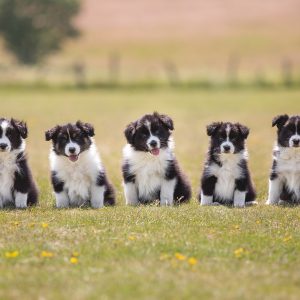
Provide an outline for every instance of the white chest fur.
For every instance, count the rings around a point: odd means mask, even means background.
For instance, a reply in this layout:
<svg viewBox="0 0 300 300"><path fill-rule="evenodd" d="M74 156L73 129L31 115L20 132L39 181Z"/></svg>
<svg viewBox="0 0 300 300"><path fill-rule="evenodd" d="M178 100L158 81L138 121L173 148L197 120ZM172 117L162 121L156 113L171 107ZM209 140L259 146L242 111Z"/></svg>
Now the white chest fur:
<svg viewBox="0 0 300 300"><path fill-rule="evenodd" d="M16 158L18 154L13 151L14 152L10 152L0 153L0 201L2 205L4 205L9 202L14 202L13 197L12 190L14 182L15 174L15 173L18 169L16 162Z"/></svg>
<svg viewBox="0 0 300 300"><path fill-rule="evenodd" d="M214 163L210 167L210 174L216 176L217 180L214 194L219 198L225 200L233 200L236 179L241 178L242 170L239 164L242 158L241 154L221 154L220 158L222 165L222 167Z"/></svg>
<svg viewBox="0 0 300 300"><path fill-rule="evenodd" d="M140 151L135 151L130 145L126 145L123 150L124 158L128 161L129 165L130 173L135 175L135 183L138 193L139 198L142 198L148 200L152 200L151 197L161 189L161 187L169 161L173 159L173 151L169 148L161 150L159 156L154 156L149 153Z"/></svg>
<svg viewBox="0 0 300 300"><path fill-rule="evenodd" d="M294 192L299 200L300 198L300 148L280 148L277 155L274 157L277 162L277 166L276 170L279 177L283 181L290 192Z"/></svg>
<svg viewBox="0 0 300 300"><path fill-rule="evenodd" d="M50 164L51 170L56 172L57 177L64 182L64 189L67 193L71 204L78 205L82 204L91 197L91 191L92 185L95 185L100 171L103 169L99 155L96 148L93 143L90 148L81 154L76 162L72 162L66 157L56 155L51 149L50 156Z"/></svg>

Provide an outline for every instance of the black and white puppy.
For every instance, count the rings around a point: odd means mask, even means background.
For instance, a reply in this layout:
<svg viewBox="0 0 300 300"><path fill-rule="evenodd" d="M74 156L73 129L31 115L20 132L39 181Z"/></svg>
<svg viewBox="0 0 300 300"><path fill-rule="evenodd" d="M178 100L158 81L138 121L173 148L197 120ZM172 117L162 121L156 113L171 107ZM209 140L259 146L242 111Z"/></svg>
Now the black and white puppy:
<svg viewBox="0 0 300 300"><path fill-rule="evenodd" d="M145 115L141 118L129 124L124 132L128 143L123 150L123 164L122 169L123 173L125 198L128 205L136 205L140 203L149 203L155 200L160 200L160 205L171 205L181 203L190 199L191 195L191 190L190 185L185 176L181 171L173 152L173 142L171 136L171 132L174 128L172 119L165 115L161 115L156 112L154 113Z"/></svg>
<svg viewBox="0 0 300 300"><path fill-rule="evenodd" d="M209 205L232 204L236 207L243 207L247 204L253 204L256 196L248 167L248 156L245 141L250 133L248 128L238 123L222 122L216 122L207 126L207 135L211 137L210 146L201 181L201 188L200 201L201 205Z"/></svg>
<svg viewBox="0 0 300 300"><path fill-rule="evenodd" d="M108 180L95 144L93 140L94 132L93 126L87 123L83 123L78 121L74 124L58 125L51 129L45 132L46 141L52 140L52 147L50 151L50 163L52 183L56 199L56 205L58 208L73 207L77 207L90 204L94 208L102 208L105 204L112 205L115 203L114 189Z"/></svg>
<svg viewBox="0 0 300 300"><path fill-rule="evenodd" d="M269 192L267 204L284 204L285 202L289 203L300 204L300 115L290 117L286 114L277 116L273 119L272 126L277 126L277 140L273 152L273 162L269 182Z"/></svg>
<svg viewBox="0 0 300 300"><path fill-rule="evenodd" d="M0 208L7 206L14 206L17 208L25 208L38 202L38 192L28 165L25 150L26 145L25 141L28 133L26 123L12 119L1 118L0 121Z"/></svg>

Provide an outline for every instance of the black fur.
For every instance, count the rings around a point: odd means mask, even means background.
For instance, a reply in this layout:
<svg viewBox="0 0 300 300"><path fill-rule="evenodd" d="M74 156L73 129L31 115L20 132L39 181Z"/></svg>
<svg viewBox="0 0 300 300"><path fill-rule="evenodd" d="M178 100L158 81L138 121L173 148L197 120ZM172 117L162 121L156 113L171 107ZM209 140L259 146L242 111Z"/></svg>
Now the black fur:
<svg viewBox="0 0 300 300"><path fill-rule="evenodd" d="M64 182L58 178L57 173L56 175L56 171L52 171L51 174L51 180L53 188L56 193L59 193L63 191L64 186Z"/></svg>
<svg viewBox="0 0 300 300"><path fill-rule="evenodd" d="M100 186L105 186L106 188L106 190L104 194L104 204L107 205L111 206L115 205L115 193L114 189L112 185L108 180L106 175L105 172L101 171L100 170L97 180L97 185Z"/></svg>
<svg viewBox="0 0 300 300"><path fill-rule="evenodd" d="M34 205L38 203L38 190L34 181L30 170L27 161L26 157L22 152L17 160L18 169L19 170L15 172L15 180L13 190L19 192L24 193L28 193L27 204L29 206Z"/></svg>
<svg viewBox="0 0 300 300"><path fill-rule="evenodd" d="M169 148L169 143L171 132L174 128L173 120L169 116L160 114L156 112L152 114L148 114L137 120L129 124L126 128L124 132L127 141L135 151L142 152L151 152L152 148L161 150ZM191 187L186 177L182 172L174 155L168 162L164 175L166 180L171 180L176 178L177 182L174 191L174 203L177 204L188 201L191 197ZM122 167L122 171L124 183L135 183L137 174L132 171L131 162L125 158ZM158 188L150 197L149 199L142 199L139 195L139 203L148 203L158 199L160 199L160 189ZM151 146L148 140L151 135L155 137L156 140L159 140L159 145Z"/></svg>
<svg viewBox="0 0 300 300"><path fill-rule="evenodd" d="M291 117L286 114L282 114L274 117L272 121L272 127L277 126L277 145L273 152L273 159L272 166L270 174L270 184L276 184L276 180L279 180L281 189L279 198L277 194L270 194L269 197L270 204L278 204L279 200L282 200L289 203L294 204L299 204L300 202L298 192L295 192L294 188L295 189L299 190L300 186L300 182L297 189L297 183L291 191L288 180L294 181L293 176L297 176L297 172L299 172L299 168L297 165L297 159L293 161L296 163L293 170L293 164L291 160L296 159L291 156L288 158L281 158L281 152L286 150L286 153L293 152L292 148L297 148L295 153L299 151L300 143L300 116L298 115L291 116Z"/></svg>
<svg viewBox="0 0 300 300"><path fill-rule="evenodd" d="M284 147L290 147L290 138L297 133L300 134L300 116L294 116L290 117L286 114L282 115L280 115L273 118L272 124L273 128L276 125L278 129L277 132L277 141L279 146ZM298 140L298 144L294 144L293 146L295 147L299 147L300 146L300 142Z"/></svg>
<svg viewBox="0 0 300 300"><path fill-rule="evenodd" d="M77 161L82 153L90 149L93 142L91 138L95 135L94 128L91 124L78 121L75 123L70 123L63 125L58 125L50 129L45 132L45 139L48 141L52 140L52 145L54 153L58 156L64 156L69 158L73 163ZM103 168L95 179L96 185L105 187L104 198L104 205L115 205L115 194L114 189L112 185L107 178L107 177L105 172ZM53 188L56 193L60 193L64 190L65 184L64 180L67 182L67 179L62 180L63 179L59 178L56 171L52 169L51 174L51 180ZM74 151L76 146L78 148L78 152L71 152L72 146ZM71 148L68 146L71 144ZM69 150L66 150L67 147Z"/></svg>
<svg viewBox="0 0 300 300"><path fill-rule="evenodd" d="M200 184L200 189L205 196L213 196L213 202L217 202L223 204L228 204L233 203L233 199L225 199L214 192L219 178L210 171L213 166L220 168L221 172L223 165L220 156L221 154L232 153L231 155L237 155L241 153L245 150L245 141L249 134L249 129L245 126L239 123L231 123L215 122L207 126L207 135L211 137L208 153ZM246 196L245 201L247 202L254 201L256 197L256 193L253 185L248 167L247 159L241 159L238 163L241 173L240 177L235 179L235 190L238 190L242 192L246 192ZM230 145L230 150L226 149L227 144ZM199 194L199 201L201 201L201 191ZM226 128L230 128L228 135Z"/></svg>
<svg viewBox="0 0 300 300"><path fill-rule="evenodd" d="M15 163L17 169L14 174L12 189L11 193L13 198L16 191L27 195L27 206L36 205L38 202L38 190L34 181L32 175L30 168L29 168L25 151L22 150L22 139L27 139L28 133L27 126L25 122L14 119L10 119L0 118L0 137L3 141L0 144L7 147L0 150L2 151L4 156L4 152L13 152L17 153ZM3 131L2 125L5 121L7 124L6 129ZM5 139L9 139L9 142L4 143Z"/></svg>
<svg viewBox="0 0 300 300"><path fill-rule="evenodd" d="M52 140L53 149L57 155L61 155L68 156L65 152L65 146L70 142L70 138L76 143L80 146L80 153L85 152L83 151L88 150L92 143L91 138L94 134L94 129L92 125L88 123L84 123L80 121L78 121L74 124L69 123L62 126L58 125L50 129L45 132L45 137L46 141Z"/></svg>

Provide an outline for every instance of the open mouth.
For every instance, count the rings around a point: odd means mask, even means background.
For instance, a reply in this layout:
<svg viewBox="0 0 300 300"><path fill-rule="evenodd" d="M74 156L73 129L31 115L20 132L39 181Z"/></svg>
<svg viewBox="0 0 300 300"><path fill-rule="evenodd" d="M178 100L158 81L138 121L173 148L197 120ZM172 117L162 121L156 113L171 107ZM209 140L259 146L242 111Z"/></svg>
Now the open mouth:
<svg viewBox="0 0 300 300"><path fill-rule="evenodd" d="M72 154L73 155L69 155L68 157L70 161L74 162L78 160L78 155Z"/></svg>
<svg viewBox="0 0 300 300"><path fill-rule="evenodd" d="M159 155L160 151L160 149L158 148L154 148L150 150L150 153L155 156Z"/></svg>

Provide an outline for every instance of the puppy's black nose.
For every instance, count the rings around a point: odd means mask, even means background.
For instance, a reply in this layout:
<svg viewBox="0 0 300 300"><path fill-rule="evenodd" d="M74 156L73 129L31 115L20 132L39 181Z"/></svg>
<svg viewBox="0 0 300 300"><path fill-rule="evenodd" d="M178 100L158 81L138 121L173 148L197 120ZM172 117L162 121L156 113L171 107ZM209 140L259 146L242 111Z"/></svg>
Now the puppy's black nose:
<svg viewBox="0 0 300 300"><path fill-rule="evenodd" d="M152 147L156 147L157 145L157 141L153 140L150 142L150 146Z"/></svg>
<svg viewBox="0 0 300 300"><path fill-rule="evenodd" d="M69 152L73 154L74 152L75 154L76 149L74 147L70 147L69 150Z"/></svg>
<svg viewBox="0 0 300 300"><path fill-rule="evenodd" d="M298 146L300 144L300 140L298 139L294 139L293 141L294 145Z"/></svg>
<svg viewBox="0 0 300 300"><path fill-rule="evenodd" d="M229 152L230 150L230 146L226 145L224 145L223 148L225 152Z"/></svg>
<svg viewBox="0 0 300 300"><path fill-rule="evenodd" d="M7 144L3 143L0 143L0 148L1 150L5 150L7 148Z"/></svg>

